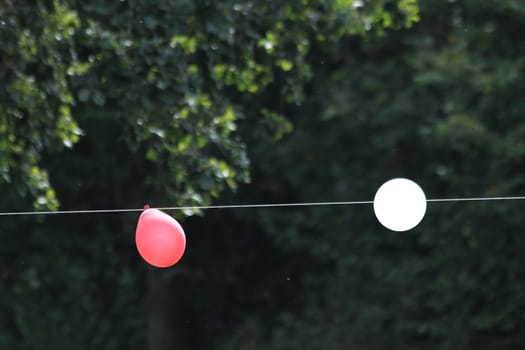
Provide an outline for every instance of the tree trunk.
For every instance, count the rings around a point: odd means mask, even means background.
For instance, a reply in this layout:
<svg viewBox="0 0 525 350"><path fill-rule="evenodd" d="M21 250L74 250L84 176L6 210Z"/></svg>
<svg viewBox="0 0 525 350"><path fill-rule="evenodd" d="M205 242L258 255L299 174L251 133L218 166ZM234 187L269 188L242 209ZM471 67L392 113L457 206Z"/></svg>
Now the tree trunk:
<svg viewBox="0 0 525 350"><path fill-rule="evenodd" d="M170 286L164 278L162 270L150 267L147 271L147 301L146 305L147 329L147 350L175 350L175 333L174 320L172 316L173 304L173 299Z"/></svg>

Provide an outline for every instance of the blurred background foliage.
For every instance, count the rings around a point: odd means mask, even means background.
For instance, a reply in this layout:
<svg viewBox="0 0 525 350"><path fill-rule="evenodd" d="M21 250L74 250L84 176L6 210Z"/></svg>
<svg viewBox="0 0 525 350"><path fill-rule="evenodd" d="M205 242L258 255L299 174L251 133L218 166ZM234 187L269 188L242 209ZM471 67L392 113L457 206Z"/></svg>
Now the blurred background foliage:
<svg viewBox="0 0 525 350"><path fill-rule="evenodd" d="M370 200L381 183L398 175L418 181L429 198L521 195L525 192L523 125L525 3L518 1L431 0L319 1L92 1L5 1L0 6L0 182L2 211L44 209L136 208L148 203L152 206L227 203ZM262 349L515 349L525 346L525 268L522 208L519 201L430 203L424 222L408 233L391 233L378 224L369 205L171 213L183 221L189 239L186 257L175 267L164 271L150 268L136 255L133 238L136 214L80 216L5 217L0 220L0 349Z"/></svg>

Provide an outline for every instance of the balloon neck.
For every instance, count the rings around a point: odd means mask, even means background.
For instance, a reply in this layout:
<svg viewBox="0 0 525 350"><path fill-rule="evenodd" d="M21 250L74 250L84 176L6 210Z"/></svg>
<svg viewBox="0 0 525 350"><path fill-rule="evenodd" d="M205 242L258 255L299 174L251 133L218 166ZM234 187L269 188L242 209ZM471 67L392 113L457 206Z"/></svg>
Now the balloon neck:
<svg viewBox="0 0 525 350"><path fill-rule="evenodd" d="M145 206L144 204L144 210L150 209L150 206L146 204Z"/></svg>

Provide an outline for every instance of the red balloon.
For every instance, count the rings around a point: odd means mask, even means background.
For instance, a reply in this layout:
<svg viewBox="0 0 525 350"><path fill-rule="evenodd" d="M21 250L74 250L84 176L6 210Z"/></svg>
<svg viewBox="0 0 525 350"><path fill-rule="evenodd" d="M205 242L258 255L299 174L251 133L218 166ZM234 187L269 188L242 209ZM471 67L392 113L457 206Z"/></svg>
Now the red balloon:
<svg viewBox="0 0 525 350"><path fill-rule="evenodd" d="M140 216L137 225L135 237L136 246L139 253L145 261L154 266L163 268L172 266L180 260L184 253L186 245L186 238L182 227L174 218L163 212L157 209L145 209Z"/></svg>

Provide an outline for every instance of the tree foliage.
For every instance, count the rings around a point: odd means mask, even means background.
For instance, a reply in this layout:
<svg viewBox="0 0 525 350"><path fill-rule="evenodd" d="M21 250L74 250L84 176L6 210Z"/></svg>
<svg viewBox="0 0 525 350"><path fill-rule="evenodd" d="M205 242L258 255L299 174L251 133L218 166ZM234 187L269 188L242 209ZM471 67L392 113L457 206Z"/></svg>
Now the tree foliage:
<svg viewBox="0 0 525 350"><path fill-rule="evenodd" d="M348 2L254 2L164 1L153 3L145 1L123 1L110 4L93 3L80 6L74 2L39 2L36 7L29 4L7 2L2 8L5 65L2 72L6 87L4 91L3 154L2 172L4 180L10 180L14 171L22 171L24 186L38 193L46 189L46 197L37 197L37 204L55 208L57 203L44 170L38 166L42 153L66 147L71 148L82 133L77 124L103 113L122 121L122 133L132 152L138 152L157 167L155 180L162 168L168 175L150 183L163 183L159 191L167 191L182 204L206 204L226 186L234 189L237 181L246 181L248 164L242 142L235 134L237 120L245 115L246 100L276 86L285 103L302 103L302 85L312 76L305 58L316 41L334 43L344 34L361 31L380 22L381 27L406 25L418 17L413 1L384 1L359 2L360 11L352 10ZM271 111L256 110L254 114L272 122ZM71 116L71 107L75 108L76 119ZM31 14L36 14L36 21L30 21ZM388 5L393 11L384 11Z"/></svg>
<svg viewBox="0 0 525 350"><path fill-rule="evenodd" d="M2 63L0 74L2 85L0 92L0 152L0 172L3 182L13 182L23 190L29 189L36 198L35 204L40 207L56 208L58 204L53 190L50 186L47 172L39 164L42 153L48 150L58 150L64 147L71 148L78 139L81 132L71 114L71 110L74 100L67 81L67 71L72 60L71 53L73 47L72 36L79 27L80 23L78 17L62 5L53 6L45 2L38 2L37 7L6 1L0 8L0 35L2 42L0 52ZM33 15L35 11L39 12L38 17Z"/></svg>

